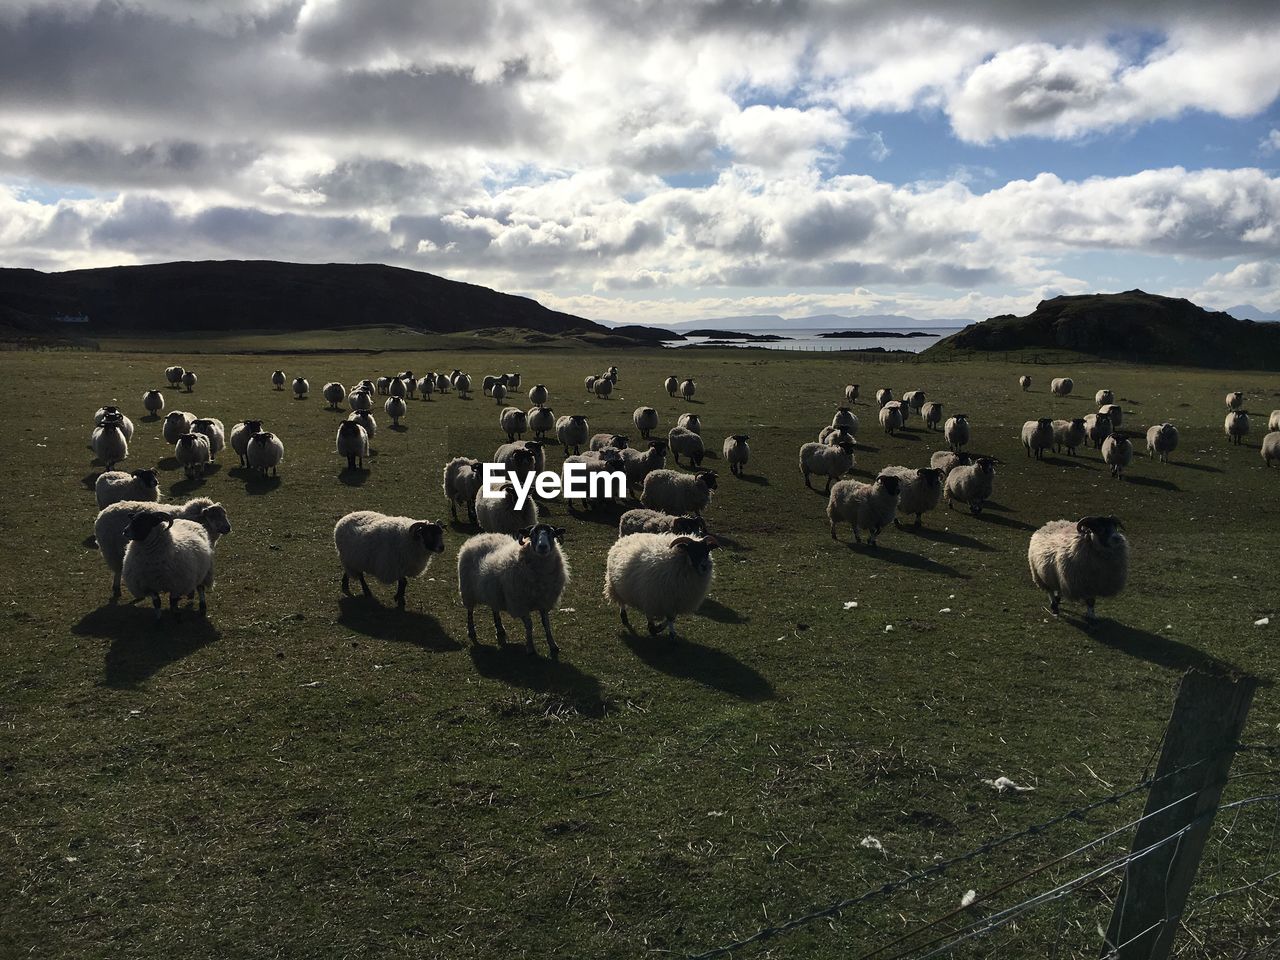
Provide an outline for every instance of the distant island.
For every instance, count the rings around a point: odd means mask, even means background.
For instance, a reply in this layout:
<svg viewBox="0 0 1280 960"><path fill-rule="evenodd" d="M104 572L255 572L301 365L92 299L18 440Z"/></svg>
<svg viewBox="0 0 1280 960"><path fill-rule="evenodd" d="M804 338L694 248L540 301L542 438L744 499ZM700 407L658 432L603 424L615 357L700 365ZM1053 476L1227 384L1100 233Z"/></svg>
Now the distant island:
<svg viewBox="0 0 1280 960"><path fill-rule="evenodd" d="M788 340L794 338L773 334L754 334L714 329L697 329L684 332L684 337L712 337L722 341L773 342Z"/></svg>
<svg viewBox="0 0 1280 960"><path fill-rule="evenodd" d="M844 339L864 339L938 337L938 334L920 331L899 332L895 331L858 330L854 331L846 331L826 332L818 334L819 338Z"/></svg>

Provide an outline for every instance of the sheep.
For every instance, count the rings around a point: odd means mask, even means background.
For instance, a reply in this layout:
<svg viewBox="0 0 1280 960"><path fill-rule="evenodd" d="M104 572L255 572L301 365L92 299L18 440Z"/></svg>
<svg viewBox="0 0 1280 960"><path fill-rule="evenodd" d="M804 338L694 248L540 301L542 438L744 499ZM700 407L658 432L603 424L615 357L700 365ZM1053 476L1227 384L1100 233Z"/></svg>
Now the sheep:
<svg viewBox="0 0 1280 960"><path fill-rule="evenodd" d="M448 393L452 386L452 382L446 374L441 373L436 376L435 383L436 391L442 394Z"/></svg>
<svg viewBox="0 0 1280 960"><path fill-rule="evenodd" d="M101 426L105 420L112 419L118 421L127 440L132 440L134 429L132 421L115 406L103 406L96 411L94 417L94 426Z"/></svg>
<svg viewBox="0 0 1280 960"><path fill-rule="evenodd" d="M339 409L339 406L347 396L347 391L345 387L342 383L334 381L324 384L322 391L322 397L328 405L328 409L333 410Z"/></svg>
<svg viewBox="0 0 1280 960"><path fill-rule="evenodd" d="M350 576L358 577L365 598L373 597L364 575L369 573L384 584L397 583L396 604L402 610L405 606L405 595L408 579L422 576L434 555L444 551L443 526L439 523L365 510L348 513L336 522L333 533L334 542L343 570L341 588L344 595L351 596Z"/></svg>
<svg viewBox="0 0 1280 960"><path fill-rule="evenodd" d="M119 501L158 501L160 495L158 474L154 469L141 469L130 472L120 471L106 471L96 478L94 490L99 511Z"/></svg>
<svg viewBox="0 0 1280 960"><path fill-rule="evenodd" d="M1056 396L1067 396L1073 391L1073 382L1071 378L1056 378L1051 381L1051 393Z"/></svg>
<svg viewBox="0 0 1280 960"><path fill-rule="evenodd" d="M717 489L717 477L715 471L699 471L691 476L667 469L657 469L648 473L643 482L640 500L644 506L674 515L687 514L700 515L710 502L713 490Z"/></svg>
<svg viewBox="0 0 1280 960"><path fill-rule="evenodd" d="M421 379L418 383L421 399L425 401L431 401L433 393L436 389L437 382L435 374L429 374Z"/></svg>
<svg viewBox="0 0 1280 960"><path fill-rule="evenodd" d="M619 382L618 368L615 366L610 366L606 372L605 375L609 380L615 384Z"/></svg>
<svg viewBox="0 0 1280 960"><path fill-rule="evenodd" d="M1103 442L1111 433L1113 426L1109 416L1105 414L1090 414L1085 417L1085 429L1087 442L1093 445L1096 449L1100 449Z"/></svg>
<svg viewBox="0 0 1280 960"><path fill-rule="evenodd" d="M837 428L841 428L852 435L856 436L859 426L859 422L858 417L851 412L848 407L837 407L837 409L831 421L831 426Z"/></svg>
<svg viewBox="0 0 1280 960"><path fill-rule="evenodd" d="M683 428L700 435L701 431L701 425L700 416L695 413L683 413L677 419L676 426Z"/></svg>
<svg viewBox="0 0 1280 960"><path fill-rule="evenodd" d="M1268 431L1275 431L1280 430L1280 409L1272 411L1269 416L1268 425Z"/></svg>
<svg viewBox="0 0 1280 960"><path fill-rule="evenodd" d="M136 598L152 597L157 622L161 619L161 593L170 595L170 609L176 610L181 597L198 593L200 614L207 612L206 591L214 585L214 552L213 545L203 525L194 521L150 512L140 512L132 515L124 531L124 538L127 542L123 557L121 579Z"/></svg>
<svg viewBox="0 0 1280 960"><path fill-rule="evenodd" d="M457 505L465 506L469 521L476 523L475 501L481 489L483 482L482 462L478 460L462 457L457 457L450 460L444 468L442 486L444 494L450 505L451 516L454 521L458 520Z"/></svg>
<svg viewBox="0 0 1280 960"><path fill-rule="evenodd" d="M150 416L157 417L164 408L165 402L163 395L159 390L153 389L145 392L142 398L143 407Z"/></svg>
<svg viewBox="0 0 1280 960"><path fill-rule="evenodd" d="M503 375L505 379L504 381L509 390L520 390L522 379L520 372L511 372Z"/></svg>
<svg viewBox="0 0 1280 960"><path fill-rule="evenodd" d="M309 390L309 382L303 377L295 377L292 383L292 390L296 400L302 400L307 397Z"/></svg>
<svg viewBox="0 0 1280 960"><path fill-rule="evenodd" d="M1242 391L1234 391L1226 395L1226 406L1231 410L1238 410L1243 406L1244 398Z"/></svg>
<svg viewBox="0 0 1280 960"><path fill-rule="evenodd" d="M734 475L741 476L745 465L749 462L750 450L748 445L749 435L739 434L726 437L723 443L722 452L723 458L729 463L731 471Z"/></svg>
<svg viewBox="0 0 1280 960"><path fill-rule="evenodd" d="M878 407L883 408L886 404L894 399L892 391L889 387L878 389L874 395L877 403Z"/></svg>
<svg viewBox="0 0 1280 960"><path fill-rule="evenodd" d="M1054 446L1053 418L1044 417L1037 420L1029 420L1024 423L1021 434L1021 441L1029 458L1033 455L1038 460L1043 459L1043 451Z"/></svg>
<svg viewBox="0 0 1280 960"><path fill-rule="evenodd" d="M923 404L921 412L924 419L926 428L931 430L939 428L943 420L943 404L935 401L930 401Z"/></svg>
<svg viewBox="0 0 1280 960"><path fill-rule="evenodd" d="M676 516L644 508L637 508L624 512L619 521L619 537L635 533L669 533L700 536L705 536L707 532L706 522L699 516Z"/></svg>
<svg viewBox="0 0 1280 960"><path fill-rule="evenodd" d="M274 477L278 475L277 466L284 460L284 445L272 432L258 432L251 437L247 446L246 459L249 468L260 470L265 478L269 469Z"/></svg>
<svg viewBox="0 0 1280 960"><path fill-rule="evenodd" d="M653 637L666 630L670 641L676 640L675 621L678 616L696 611L705 598L714 576L714 566L709 552L721 546L714 537L700 537L663 533L633 533L620 538L612 545L607 556L604 583L604 599L619 606L621 621L628 630L634 632L627 613L627 606L634 607L646 616L648 632Z"/></svg>
<svg viewBox="0 0 1280 960"><path fill-rule="evenodd" d="M627 447L619 451L627 481L628 488L641 488L648 473L665 468L667 445L666 441L658 439L650 439L648 449L642 450Z"/></svg>
<svg viewBox="0 0 1280 960"><path fill-rule="evenodd" d="M588 439L589 426L586 418L580 415L560 416L556 422L556 429L558 441L564 448L565 456L569 455L571 445L573 454L579 454L581 446L587 443Z"/></svg>
<svg viewBox="0 0 1280 960"><path fill-rule="evenodd" d="M1046 523L1031 536L1028 551L1028 562L1033 583L1050 595L1050 613L1059 616L1061 600L1084 601L1086 605L1085 620L1096 620L1095 603L1098 598L1116 596L1126 585L1129 562L1129 550L1122 523L1115 517L1086 516L1077 521L1059 520Z"/></svg>
<svg viewBox="0 0 1280 960"><path fill-rule="evenodd" d="M508 481L499 487L499 496L490 498L483 495L483 489L475 502L476 519L480 528L484 532L513 534L538 522L538 507L533 497L528 497L520 510L516 506L518 495L513 484Z"/></svg>
<svg viewBox="0 0 1280 960"><path fill-rule="evenodd" d="M967 504L971 513L975 515L980 514L985 504L991 497L993 491L995 471L995 461L988 457L979 457L971 464L953 466L946 476L944 495L950 509L954 509L955 501Z"/></svg>
<svg viewBox="0 0 1280 960"><path fill-rule="evenodd" d="M969 455L963 453L959 454L949 451L936 451L931 455L930 466L941 470L944 477L956 466L967 465L971 462Z"/></svg>
<svg viewBox="0 0 1280 960"><path fill-rule="evenodd" d="M358 388L349 393L348 400L352 412L370 412L373 405L373 401L372 392L362 388Z"/></svg>
<svg viewBox="0 0 1280 960"><path fill-rule="evenodd" d="M1032 383L1032 378L1028 375L1020 375L1018 381L1023 392L1027 392L1030 390Z"/></svg>
<svg viewBox="0 0 1280 960"><path fill-rule="evenodd" d="M547 433L555 430L555 414L551 407L537 406L527 410L527 421L529 429L537 440L545 440Z"/></svg>
<svg viewBox="0 0 1280 960"><path fill-rule="evenodd" d="M508 639L500 618L502 611L521 620L526 630L526 653L535 654L531 614L536 611L539 615L551 659L559 659L559 649L552 634L549 612L557 608L571 575L569 564L559 545L563 542L565 531L542 522L519 530L514 537L488 533L469 538L458 551L457 568L459 593L467 612L468 636L470 643L478 642L473 609L478 605L488 606L492 612L497 643L503 646Z"/></svg>
<svg viewBox="0 0 1280 960"><path fill-rule="evenodd" d="M207 465L211 459L211 449L209 438L202 433L190 432L180 437L175 444L175 458L184 470L184 474L187 479L193 479L204 474Z"/></svg>
<svg viewBox="0 0 1280 960"><path fill-rule="evenodd" d="M543 407L549 398L549 392L547 388L544 384L535 384L530 390L528 395L531 403L538 407Z"/></svg>
<svg viewBox="0 0 1280 960"><path fill-rule="evenodd" d="M198 379L197 374L190 370L186 370L182 376L181 381L187 393L192 393Z"/></svg>
<svg viewBox="0 0 1280 960"><path fill-rule="evenodd" d="M545 468L545 457L541 444L536 441L518 442L504 444L498 447L491 462L501 464L509 474L522 481L528 474L539 472Z"/></svg>
<svg viewBox="0 0 1280 960"><path fill-rule="evenodd" d="M945 474L942 469L933 467L920 469L901 466L884 467L880 472L880 476L897 477L900 485L897 513L904 516L915 515L915 527L921 526L923 513L932 511L938 507L942 498ZM895 526L901 525L895 516Z"/></svg>
<svg viewBox="0 0 1280 960"><path fill-rule="evenodd" d="M643 439L648 439L651 431L656 430L659 425L659 419L656 410L651 407L643 406L637 408L633 413L633 423Z"/></svg>
<svg viewBox="0 0 1280 960"><path fill-rule="evenodd" d="M398 427L400 419L407 413L407 405L404 398L392 395L384 402L384 410L391 419L393 428Z"/></svg>
<svg viewBox="0 0 1280 960"><path fill-rule="evenodd" d="M590 491L591 475L609 473L623 475L625 484L625 465L620 450L610 447L600 451L568 456L564 459L564 464L581 463L586 468L588 489ZM593 501L588 498L582 498L581 502L584 510L593 510L599 501ZM569 501L569 509L573 511L573 501ZM613 497L609 497L610 502L615 502Z"/></svg>
<svg viewBox="0 0 1280 960"><path fill-rule="evenodd" d="M613 390L614 385L612 381L606 378L601 378L596 380L593 386L594 393L598 398L606 400L609 398Z"/></svg>
<svg viewBox="0 0 1280 960"><path fill-rule="evenodd" d="M1234 445L1241 445L1243 436L1248 435L1250 424L1247 410L1233 410L1227 414L1224 423L1224 428L1226 435Z"/></svg>
<svg viewBox="0 0 1280 960"><path fill-rule="evenodd" d="M844 398L847 403L856 403L859 397L860 388L858 384L847 384L844 389Z"/></svg>
<svg viewBox="0 0 1280 960"><path fill-rule="evenodd" d="M920 414L925 403L926 397L925 392L917 389L904 393L902 400L913 413Z"/></svg>
<svg viewBox="0 0 1280 960"><path fill-rule="evenodd" d="M114 468L116 463L128 457L128 441L125 435L122 422L115 418L107 418L101 425L94 428L91 435L90 445L96 458L104 463L110 471Z"/></svg>
<svg viewBox="0 0 1280 960"><path fill-rule="evenodd" d="M1133 447L1131 442L1124 433L1113 433L1104 440L1102 447L1102 460L1111 467L1111 474L1113 478L1121 478L1124 469L1132 463L1133 457Z"/></svg>
<svg viewBox="0 0 1280 960"><path fill-rule="evenodd" d="M459 368L454 368L448 376L448 380L455 390L459 389L457 385L459 381L464 375Z"/></svg>
<svg viewBox="0 0 1280 960"><path fill-rule="evenodd" d="M700 435L686 428L677 426L668 431L668 446L678 467L680 463L680 458L682 454L688 457L691 466L696 467L700 466L705 455L704 446Z"/></svg>
<svg viewBox="0 0 1280 960"><path fill-rule="evenodd" d="M190 431L190 427L196 419L194 415L183 411L175 410L167 414L162 426L162 435L165 442L169 444L174 444L180 436Z"/></svg>
<svg viewBox="0 0 1280 960"><path fill-rule="evenodd" d="M901 429L903 425L903 414L898 401L890 401L881 407L878 415L880 423L886 434L893 435L896 429Z"/></svg>
<svg viewBox="0 0 1280 960"><path fill-rule="evenodd" d="M686 402L691 401L695 394L696 390L696 382L691 378L685 378L679 385L680 394Z"/></svg>
<svg viewBox="0 0 1280 960"><path fill-rule="evenodd" d="M839 522L848 522L853 526L855 542L861 543L861 529L868 529L868 546L875 546L879 534L884 527L895 520L901 485L898 477L881 472L872 483L864 483L854 480L842 480L832 486L829 494L827 513L832 539L838 539L837 526Z"/></svg>
<svg viewBox="0 0 1280 960"><path fill-rule="evenodd" d="M589 441L589 450L598 451L611 447L617 450L627 449L629 445L629 438L623 435L607 433L595 433Z"/></svg>
<svg viewBox="0 0 1280 960"><path fill-rule="evenodd" d="M170 387L177 388L180 384L186 371L182 366L170 366L165 369L165 377Z"/></svg>
<svg viewBox="0 0 1280 960"><path fill-rule="evenodd" d="M1161 462L1168 462L1169 454L1177 448L1179 437L1178 429L1171 423L1166 422L1153 425L1147 431L1146 437L1149 456L1154 457L1158 456Z"/></svg>
<svg viewBox="0 0 1280 960"><path fill-rule="evenodd" d="M117 600L121 594L121 575L127 543L123 532L135 513L150 512L165 516L197 521L204 527L211 543L216 544L218 537L231 531L231 524L224 508L210 499L201 497L190 500L183 504L163 504L146 501L121 501L110 505L99 512L94 525L95 540L104 562L113 575L112 597Z"/></svg>
<svg viewBox="0 0 1280 960"><path fill-rule="evenodd" d="M1260 453L1266 467L1270 468L1272 461L1280 461L1280 431L1269 431L1262 440Z"/></svg>
<svg viewBox="0 0 1280 960"><path fill-rule="evenodd" d="M593 375L585 378L585 386L587 394L593 394L597 377Z"/></svg>
<svg viewBox="0 0 1280 960"><path fill-rule="evenodd" d="M679 389L679 380L674 376L669 376L664 382L664 388L670 397L674 399L676 396Z"/></svg>
<svg viewBox="0 0 1280 960"><path fill-rule="evenodd" d="M500 414L500 426L507 436L509 441L513 441L529 430L527 413L517 407L504 407Z"/></svg>
<svg viewBox="0 0 1280 960"><path fill-rule="evenodd" d="M1094 402L1096 406L1101 407L1115 403L1115 396L1113 390L1104 388L1096 391Z"/></svg>
<svg viewBox="0 0 1280 960"><path fill-rule="evenodd" d="M358 424L363 427L371 442L376 433L377 427L376 420L370 412L361 410L349 413L347 420Z"/></svg>
<svg viewBox="0 0 1280 960"><path fill-rule="evenodd" d="M855 434L841 427L827 426L822 429L818 435L818 442L830 445L836 445L843 441L851 443L855 443Z"/></svg>
<svg viewBox="0 0 1280 960"><path fill-rule="evenodd" d="M471 390L471 379L469 375L462 373L454 380L453 385L458 394L461 399L469 399L469 393Z"/></svg>
<svg viewBox="0 0 1280 960"><path fill-rule="evenodd" d="M827 483L824 492L829 493L833 481L839 480L851 471L856 461L853 444L848 441L840 441L835 444L807 443L801 446L799 454L799 467L804 477L805 487L812 489L810 478L811 474L823 475L827 477Z"/></svg>
<svg viewBox="0 0 1280 960"><path fill-rule="evenodd" d="M336 454L347 457L347 469L364 468L363 460L369 456L369 437L367 432L361 424L351 420L346 420L339 424L336 441Z"/></svg>
<svg viewBox="0 0 1280 960"><path fill-rule="evenodd" d="M283 387L286 381L286 376L284 370L275 370L271 376L271 382L276 390L283 390Z"/></svg>
<svg viewBox="0 0 1280 960"><path fill-rule="evenodd" d="M216 460L217 455L226 447L225 430L222 421L215 418L197 418L192 425L191 432L204 435L208 438L210 450L210 460Z"/></svg>
<svg viewBox="0 0 1280 960"><path fill-rule="evenodd" d="M901 416L904 429L911 419L911 409L908 403L904 400L902 401L897 401L897 407ZM887 407L893 404L886 404Z"/></svg>
<svg viewBox="0 0 1280 960"><path fill-rule="evenodd" d="M1122 426L1123 416L1122 408L1116 404L1109 404L1101 407L1097 413L1104 414L1108 416L1114 429L1118 429Z"/></svg>
<svg viewBox="0 0 1280 960"><path fill-rule="evenodd" d="M499 375L485 375L482 380L482 394L486 396L490 396L494 387L503 383L503 378Z"/></svg>
<svg viewBox="0 0 1280 960"><path fill-rule="evenodd" d="M1060 453L1065 448L1070 456L1076 456L1076 451L1078 447L1082 446L1086 438L1086 423L1084 418L1073 418L1069 420L1062 419L1052 420L1053 442L1055 452Z"/></svg>
<svg viewBox="0 0 1280 960"><path fill-rule="evenodd" d="M376 379L375 389L377 394L385 396L389 394L389 387L392 378L387 376L383 376Z"/></svg>
<svg viewBox="0 0 1280 960"><path fill-rule="evenodd" d="M505 401L507 394L507 389L503 384L499 383L493 385L491 393L496 405L500 405Z"/></svg>
<svg viewBox="0 0 1280 960"><path fill-rule="evenodd" d="M405 385L407 399L414 399L417 393L418 385L418 380L411 374L407 374L401 378Z"/></svg>
<svg viewBox="0 0 1280 960"><path fill-rule="evenodd" d="M238 456L242 467L246 465L246 448L251 437L262 430L263 424L261 420L247 419L233 426L229 438L229 443L232 449Z"/></svg>
<svg viewBox="0 0 1280 960"><path fill-rule="evenodd" d="M951 417L944 423L944 438L952 451L958 453L971 441L971 430L967 414L960 413Z"/></svg>

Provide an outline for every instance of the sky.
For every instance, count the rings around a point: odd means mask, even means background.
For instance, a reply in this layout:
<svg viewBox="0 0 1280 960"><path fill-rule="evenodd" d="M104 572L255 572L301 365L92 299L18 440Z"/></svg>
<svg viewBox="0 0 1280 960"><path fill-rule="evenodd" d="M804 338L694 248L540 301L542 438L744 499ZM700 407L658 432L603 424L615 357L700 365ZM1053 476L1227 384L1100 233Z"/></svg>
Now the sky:
<svg viewBox="0 0 1280 960"><path fill-rule="evenodd" d="M1280 2L1180 0L616 0L54 0L0 0L0 265L50 270L195 259L385 262L530 296L551 307L602 321L656 323L746 314L899 314L935 320L1027 312L1046 296L1143 288L1221 309L1242 302L1280 311Z"/></svg>

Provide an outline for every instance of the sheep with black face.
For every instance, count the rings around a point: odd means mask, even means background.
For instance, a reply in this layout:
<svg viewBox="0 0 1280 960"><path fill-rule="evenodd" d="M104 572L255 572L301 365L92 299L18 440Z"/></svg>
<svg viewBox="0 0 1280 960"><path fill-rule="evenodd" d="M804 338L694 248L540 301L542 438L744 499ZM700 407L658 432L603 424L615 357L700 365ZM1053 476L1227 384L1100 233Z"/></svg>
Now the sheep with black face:
<svg viewBox="0 0 1280 960"><path fill-rule="evenodd" d="M343 516L334 527L334 542L343 570L341 586L344 594L350 596L350 577L357 576L366 599L372 596L364 574L369 574L385 584L397 583L396 603L402 610L405 605L405 594L408 580L423 575L433 556L444 551L443 527L440 523L418 520L408 517L390 516L372 511L356 511Z"/></svg>
<svg viewBox="0 0 1280 960"><path fill-rule="evenodd" d="M1051 596L1050 612L1058 616L1061 599L1086 603L1086 619L1094 621L1096 599L1116 595L1125 587L1129 564L1129 549L1121 521L1116 517L1087 516L1077 521L1059 520L1047 523L1032 535L1028 550L1028 560L1033 583Z"/></svg>

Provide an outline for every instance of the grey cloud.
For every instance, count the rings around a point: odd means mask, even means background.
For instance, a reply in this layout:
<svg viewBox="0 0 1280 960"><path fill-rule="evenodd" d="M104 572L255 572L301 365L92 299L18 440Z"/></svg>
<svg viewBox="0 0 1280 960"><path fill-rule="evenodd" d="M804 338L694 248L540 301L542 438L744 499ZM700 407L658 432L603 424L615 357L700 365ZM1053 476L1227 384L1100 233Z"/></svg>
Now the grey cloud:
<svg viewBox="0 0 1280 960"><path fill-rule="evenodd" d="M132 145L95 137L68 137L50 136L36 141L23 150L0 151L0 170L56 183L102 187L183 185L197 187L226 181L258 159L265 152L263 147L249 143L205 144L185 139L162 140Z"/></svg>

